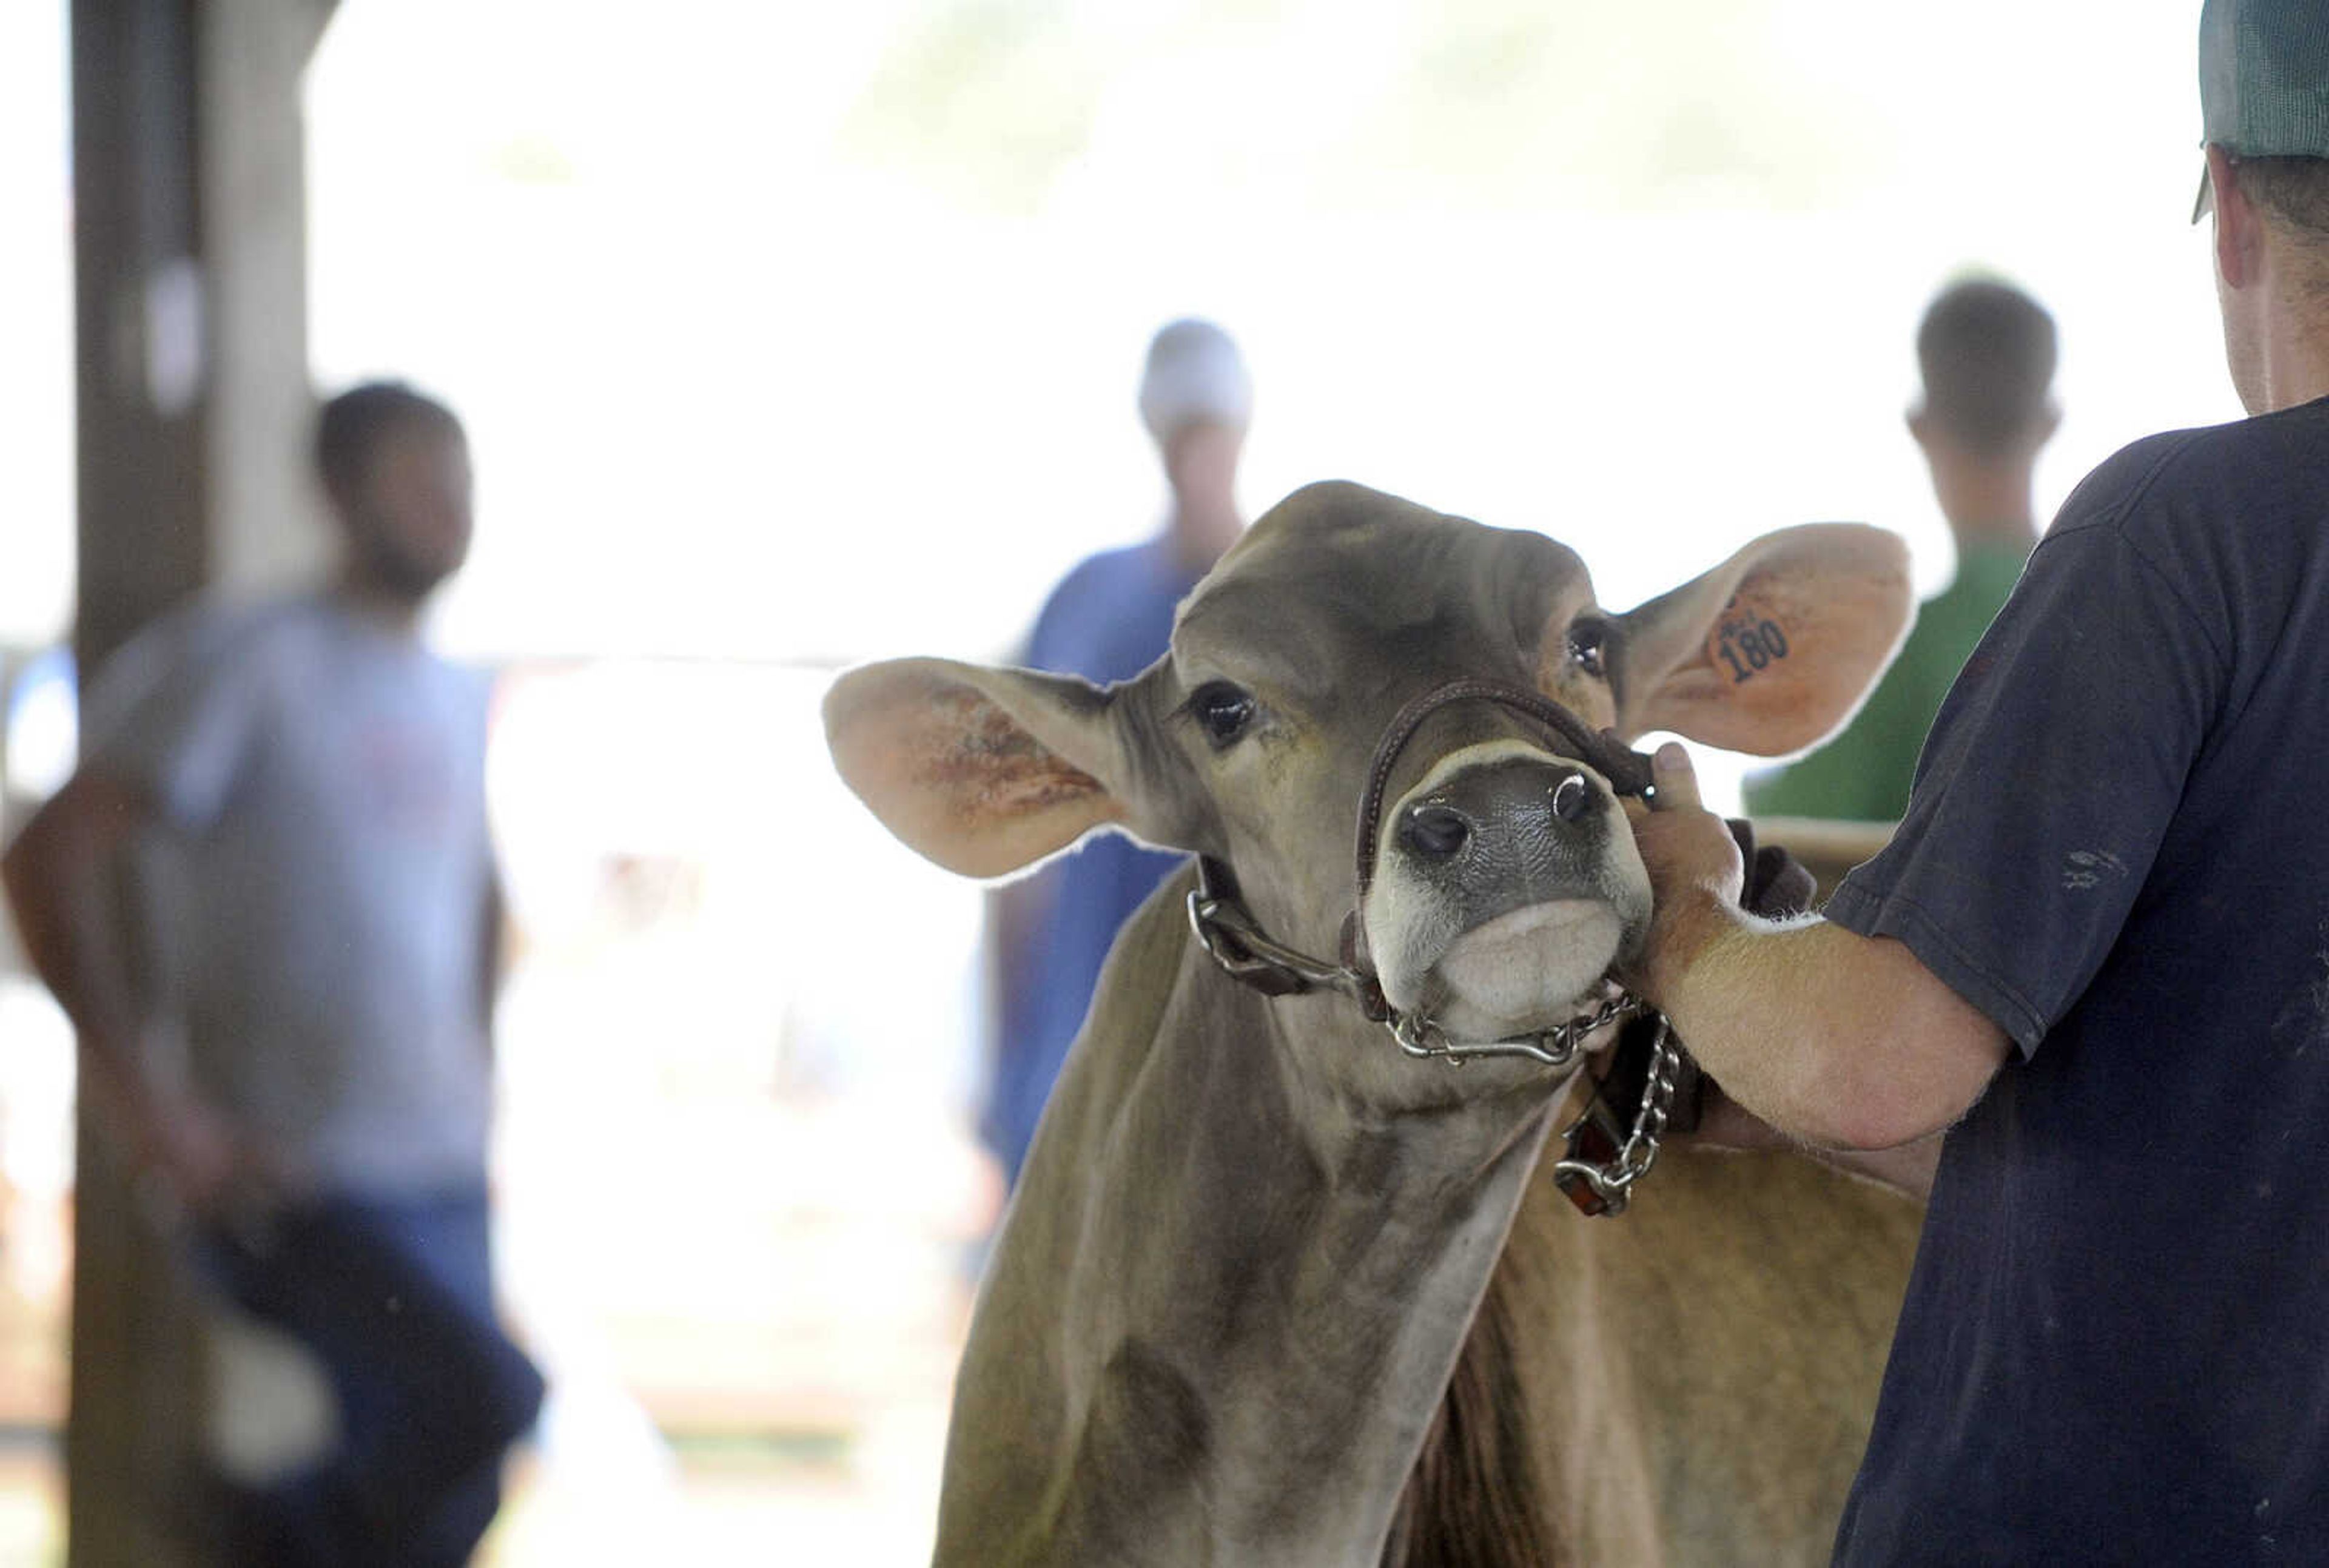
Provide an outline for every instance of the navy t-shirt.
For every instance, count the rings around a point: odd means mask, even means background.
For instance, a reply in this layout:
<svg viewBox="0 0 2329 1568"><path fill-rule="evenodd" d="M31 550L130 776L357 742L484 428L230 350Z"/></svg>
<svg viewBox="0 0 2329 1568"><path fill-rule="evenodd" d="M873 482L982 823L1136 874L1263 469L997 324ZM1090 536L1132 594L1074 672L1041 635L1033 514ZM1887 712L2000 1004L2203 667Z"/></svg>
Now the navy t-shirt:
<svg viewBox="0 0 2329 1568"><path fill-rule="evenodd" d="M1861 934L1895 936L2021 1048L1947 1143L1869 1450L1839 1531L1837 1561L1849 1563L2329 1563L2329 399L2236 425L2147 439L2105 463L2071 497L1937 719L1897 840L1838 889L1827 915Z"/></svg>

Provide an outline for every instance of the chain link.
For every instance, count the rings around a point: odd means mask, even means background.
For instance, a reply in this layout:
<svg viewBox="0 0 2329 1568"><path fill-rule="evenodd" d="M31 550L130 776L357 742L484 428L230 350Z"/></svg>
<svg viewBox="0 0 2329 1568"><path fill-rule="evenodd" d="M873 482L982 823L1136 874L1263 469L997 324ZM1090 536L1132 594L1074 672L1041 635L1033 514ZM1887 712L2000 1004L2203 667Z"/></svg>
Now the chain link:
<svg viewBox="0 0 2329 1568"><path fill-rule="evenodd" d="M1575 1060L1587 1038L1607 1025L1645 1011L1645 1005L1628 992L1621 992L1605 1001L1595 1012L1551 1029L1493 1042L1459 1043L1449 1040L1440 1027L1430 1020L1394 1012L1384 1023L1403 1052L1415 1058L1444 1060L1456 1067L1480 1057L1523 1056L1549 1066L1566 1066Z"/></svg>
<svg viewBox="0 0 2329 1568"><path fill-rule="evenodd" d="M1660 1014L1642 1099L1627 1138L1615 1155L1606 1162L1564 1158L1555 1164L1553 1175L1581 1178L1608 1206L1608 1214L1622 1214L1629 1200L1631 1186L1648 1174L1655 1163L1675 1098L1682 1053L1666 1019ZM1570 1147L1577 1129L1571 1128Z"/></svg>

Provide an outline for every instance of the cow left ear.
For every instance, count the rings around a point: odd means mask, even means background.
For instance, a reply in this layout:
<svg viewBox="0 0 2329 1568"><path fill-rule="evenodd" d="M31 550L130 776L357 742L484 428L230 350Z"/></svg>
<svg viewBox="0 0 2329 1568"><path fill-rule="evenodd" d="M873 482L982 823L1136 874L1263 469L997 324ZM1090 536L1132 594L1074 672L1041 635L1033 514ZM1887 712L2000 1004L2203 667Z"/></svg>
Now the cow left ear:
<svg viewBox="0 0 2329 1568"><path fill-rule="evenodd" d="M862 666L842 675L826 695L824 713L830 750L844 780L905 845L949 871L981 878L1009 875L1069 845L1094 828L1127 821L1129 812L1113 785L1124 772L1111 711L1113 694L1073 677L924 658L895 660Z"/></svg>
<svg viewBox="0 0 2329 1568"><path fill-rule="evenodd" d="M1616 675L1618 732L1628 740L1649 731L1669 731L1721 748L1769 757L1804 751L1826 737L1849 720L1900 646L1916 613L1907 551L1902 540L1888 532L1857 524L1821 524L1788 528L1758 539L1714 570L1624 616Z"/></svg>

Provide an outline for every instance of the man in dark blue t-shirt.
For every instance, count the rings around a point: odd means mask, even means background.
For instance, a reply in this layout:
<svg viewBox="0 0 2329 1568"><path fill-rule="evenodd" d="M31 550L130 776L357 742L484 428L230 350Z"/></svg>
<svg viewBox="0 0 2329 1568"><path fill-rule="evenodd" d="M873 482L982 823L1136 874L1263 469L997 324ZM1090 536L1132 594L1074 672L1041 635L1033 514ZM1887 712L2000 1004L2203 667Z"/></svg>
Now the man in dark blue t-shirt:
<svg viewBox="0 0 2329 1568"><path fill-rule="evenodd" d="M1023 661L1027 666L1108 684L1135 677L1166 652L1176 607L1244 528L1235 496L1236 473L1251 409L1251 383L1240 353L1227 334L1209 321L1184 317L1160 329L1150 345L1139 392L1139 411L1157 448L1173 499L1164 530L1144 543L1096 554L1079 564L1052 592L1038 618ZM981 1136L1014 1186L1051 1089L1090 1002L1099 973L1119 926L1186 857L1149 849L1121 835L1101 835L993 897L989 925L996 997Z"/></svg>
<svg viewBox="0 0 2329 1568"><path fill-rule="evenodd" d="M1846 878L1821 921L1772 926L1737 912L1738 855L1674 748L1660 755L1661 808L1636 821L1660 898L1645 985L1735 1100L1788 1134L1825 1148L1938 1151L1928 1218L1864 1463L1838 1533L1837 1560L1851 1563L2329 1562L2329 827L2320 816L2329 739L2329 18L2308 0L2208 0L2202 24L2202 82L2219 286L2231 374L2251 420L2143 440L2104 465L2073 494L1937 719L1902 827L1889 850Z"/></svg>

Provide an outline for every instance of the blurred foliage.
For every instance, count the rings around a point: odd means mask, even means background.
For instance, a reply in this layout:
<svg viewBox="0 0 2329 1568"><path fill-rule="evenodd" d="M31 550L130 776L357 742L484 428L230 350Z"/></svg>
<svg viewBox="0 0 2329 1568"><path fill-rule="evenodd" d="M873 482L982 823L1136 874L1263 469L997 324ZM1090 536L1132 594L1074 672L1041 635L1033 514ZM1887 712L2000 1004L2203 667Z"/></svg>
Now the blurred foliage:
<svg viewBox="0 0 2329 1568"><path fill-rule="evenodd" d="M573 159L560 140L548 131L531 131L512 136L492 146L486 156L489 168L499 177L514 184L541 185L566 185L574 183L577 172Z"/></svg>
<svg viewBox="0 0 2329 1568"><path fill-rule="evenodd" d="M1710 205L1810 211L1851 198L1879 176L1892 151L1866 128L1884 123L1862 84L1822 72L1823 36L1852 24L1852 9L1823 0L1665 0L1653 11L1568 0L916 0L903 10L880 63L843 124L844 148L977 210L1036 211L1089 146L1103 111L1134 77L1152 89L1140 111L1186 115L1181 176L1192 184L1267 184L1287 200L1325 207L1702 209ZM1149 127L1148 138L1174 138L1176 130Z"/></svg>
<svg viewBox="0 0 2329 1568"><path fill-rule="evenodd" d="M1780 52L1768 9L1726 0L1662 0L1653 23L1642 9L1524 0L1468 0L1465 5L1411 6L1410 64L1353 148L1345 178L1373 169L1377 197L1387 182L1452 204L1527 207L1573 202L1611 208L1815 207L1872 177L1879 165L1864 136L1838 133L1878 117L1856 114L1849 85L1810 77L1802 60Z"/></svg>
<svg viewBox="0 0 2329 1568"><path fill-rule="evenodd" d="M1072 6L1054 0L926 0L900 24L895 39L842 127L844 146L875 163L901 167L967 205L1018 213L1038 207L1062 168L1087 146L1110 66L1103 42L1075 24Z"/></svg>

